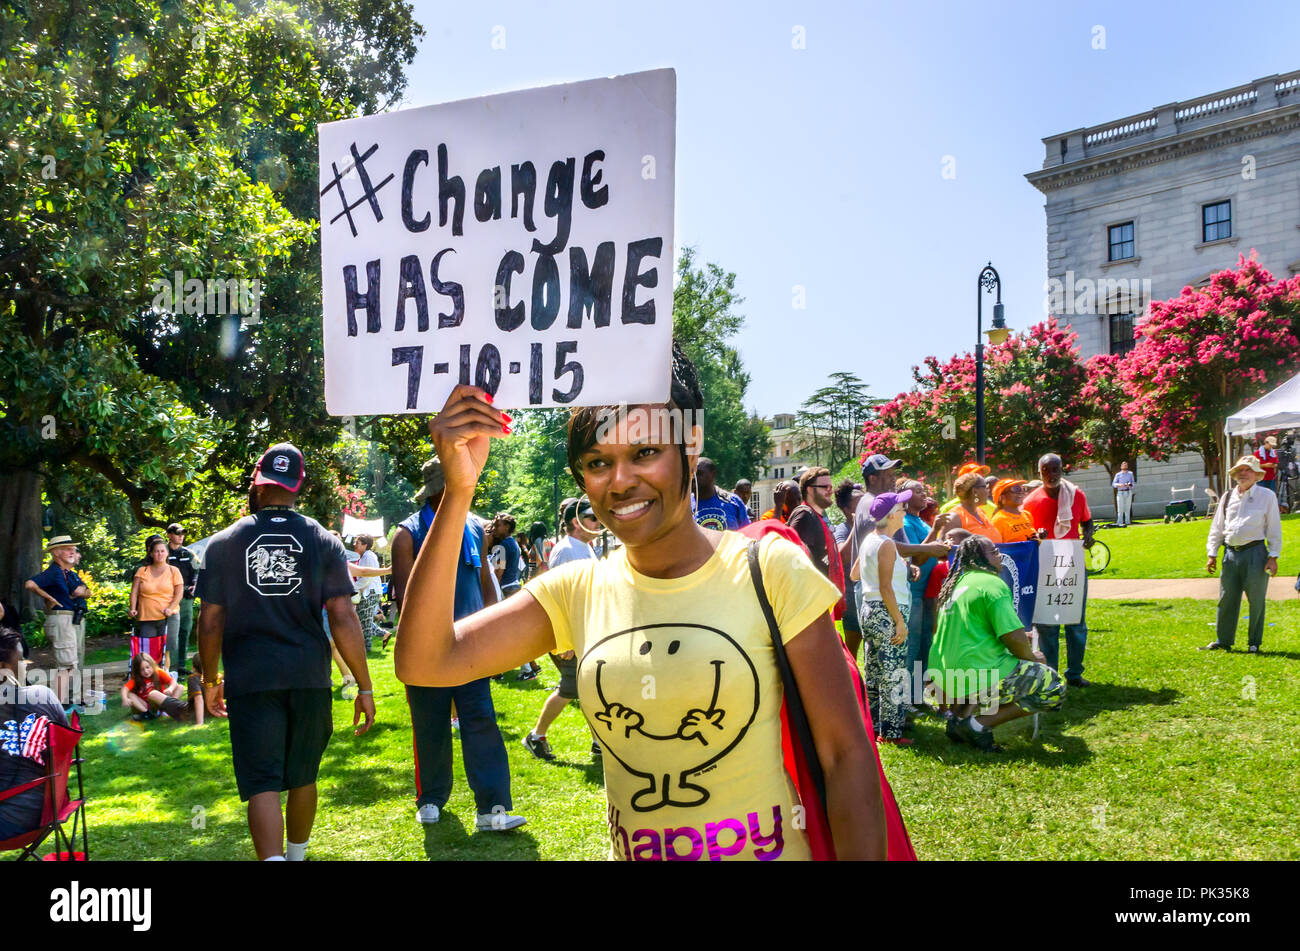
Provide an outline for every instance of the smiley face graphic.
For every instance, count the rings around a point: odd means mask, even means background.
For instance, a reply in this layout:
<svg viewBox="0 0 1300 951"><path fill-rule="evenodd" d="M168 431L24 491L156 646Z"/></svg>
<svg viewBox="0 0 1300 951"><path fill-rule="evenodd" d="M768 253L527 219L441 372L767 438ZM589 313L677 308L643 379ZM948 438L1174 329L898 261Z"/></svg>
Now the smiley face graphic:
<svg viewBox="0 0 1300 951"><path fill-rule="evenodd" d="M631 798L632 808L643 813L666 805L695 806L709 799L709 789L688 779L723 758L739 743L756 717L759 703L759 680L752 661L732 638L723 631L701 625L667 623L632 628L603 638L587 651L578 667L579 691L588 701L592 723L601 743L628 772L647 781Z"/></svg>

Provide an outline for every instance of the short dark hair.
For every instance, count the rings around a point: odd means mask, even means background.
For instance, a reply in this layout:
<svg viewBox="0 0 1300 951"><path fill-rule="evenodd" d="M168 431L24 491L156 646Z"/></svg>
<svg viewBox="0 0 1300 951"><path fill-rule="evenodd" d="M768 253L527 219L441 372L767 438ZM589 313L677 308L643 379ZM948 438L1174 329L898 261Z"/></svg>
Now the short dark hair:
<svg viewBox="0 0 1300 951"><path fill-rule="evenodd" d="M365 545L368 551L372 550L374 546L374 537L367 533L360 533L355 536L355 540L360 542Z"/></svg>
<svg viewBox="0 0 1300 951"><path fill-rule="evenodd" d="M7 665L14 664L23 657L23 643L21 635L17 630L7 627L0 627L0 664Z"/></svg>
<svg viewBox="0 0 1300 951"><path fill-rule="evenodd" d="M585 491L585 480L579 464L580 458L596 444L602 424L610 418L610 414L624 415L630 407L611 405L595 407L589 406L574 410L569 419L567 435L567 454L570 471L577 486ZM696 369L674 336L672 343L672 365L668 408L682 411L687 419L694 420L703 408L703 397ZM683 426L678 444L681 462L681 492L684 497L688 490L691 476L686 449L686 443L690 435Z"/></svg>
<svg viewBox="0 0 1300 951"><path fill-rule="evenodd" d="M714 472L716 475L716 466L713 460L708 457L701 456L697 461L696 466L697 473L701 469L707 469Z"/></svg>
<svg viewBox="0 0 1300 951"><path fill-rule="evenodd" d="M810 467L799 477L798 484L801 498L806 497L807 491L807 487L815 480L831 474L828 468L822 467Z"/></svg>
<svg viewBox="0 0 1300 951"><path fill-rule="evenodd" d="M517 524L514 516L507 512L502 512L497 514L495 519L505 526L511 536L515 533Z"/></svg>
<svg viewBox="0 0 1300 951"><path fill-rule="evenodd" d="M851 478L846 478L835 488L835 502L838 507L842 508L846 507L851 499L853 492L857 489L857 485Z"/></svg>

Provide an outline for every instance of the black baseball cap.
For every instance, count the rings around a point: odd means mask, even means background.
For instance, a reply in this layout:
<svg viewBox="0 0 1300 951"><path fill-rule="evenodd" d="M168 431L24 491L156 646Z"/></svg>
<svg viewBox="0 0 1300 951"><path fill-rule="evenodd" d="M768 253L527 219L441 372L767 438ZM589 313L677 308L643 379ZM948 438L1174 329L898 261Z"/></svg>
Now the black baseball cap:
<svg viewBox="0 0 1300 951"><path fill-rule="evenodd" d="M256 467L254 481L255 485L271 484L280 486L296 494L302 486L305 475L302 452L290 443L284 442L270 447L259 460Z"/></svg>
<svg viewBox="0 0 1300 951"><path fill-rule="evenodd" d="M567 525L573 518L590 517L594 518L594 512L586 495L578 499L569 501L565 506L563 512L563 522Z"/></svg>

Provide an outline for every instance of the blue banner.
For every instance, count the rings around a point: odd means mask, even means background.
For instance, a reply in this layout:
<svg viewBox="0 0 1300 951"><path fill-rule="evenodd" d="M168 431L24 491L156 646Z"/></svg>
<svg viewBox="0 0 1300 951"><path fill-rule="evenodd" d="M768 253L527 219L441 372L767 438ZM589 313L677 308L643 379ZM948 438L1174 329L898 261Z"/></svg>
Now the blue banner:
<svg viewBox="0 0 1300 951"><path fill-rule="evenodd" d="M1039 562L1039 544L1035 541L998 544L1002 565L1001 576L1012 592L1016 611L1027 629L1031 628L1036 603Z"/></svg>

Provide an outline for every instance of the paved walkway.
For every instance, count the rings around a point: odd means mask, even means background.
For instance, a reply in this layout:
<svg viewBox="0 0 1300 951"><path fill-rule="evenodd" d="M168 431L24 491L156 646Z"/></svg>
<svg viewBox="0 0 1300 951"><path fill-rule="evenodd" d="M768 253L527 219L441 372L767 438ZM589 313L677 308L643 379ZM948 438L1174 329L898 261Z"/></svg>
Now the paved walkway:
<svg viewBox="0 0 1300 951"><path fill-rule="evenodd" d="M1217 600L1219 596L1219 579L1211 576L1192 579L1106 579L1095 577L1089 577L1087 593L1089 598L1125 600L1140 600L1182 598ZM1270 580L1268 595L1269 600L1292 600L1300 597L1295 590L1295 578L1278 576Z"/></svg>

